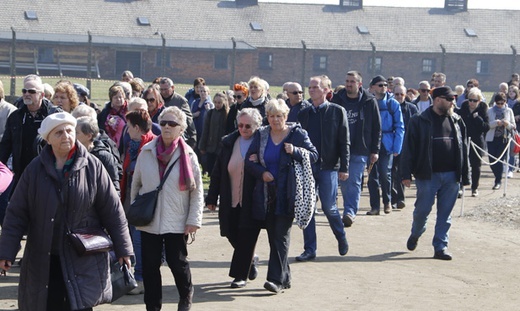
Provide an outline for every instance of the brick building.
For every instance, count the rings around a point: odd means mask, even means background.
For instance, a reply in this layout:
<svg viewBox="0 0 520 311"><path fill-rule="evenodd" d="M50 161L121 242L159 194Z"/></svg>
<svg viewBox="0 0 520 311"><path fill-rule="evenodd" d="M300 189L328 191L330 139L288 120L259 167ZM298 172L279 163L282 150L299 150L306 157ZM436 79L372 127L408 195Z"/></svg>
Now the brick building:
<svg viewBox="0 0 520 311"><path fill-rule="evenodd" d="M335 84L343 84L346 70L353 69L359 70L367 80L375 74L402 76L411 87L421 80L429 80L434 71L446 72L449 85L464 84L468 78L478 78L483 90L495 90L500 82L509 80L511 73L520 71L516 47L520 47L520 37L516 33L520 11L508 10L467 10L467 0L446 0L444 8L365 7L360 0L338 0L338 5L259 3L254 0L169 0L84 0L53 1L3 0L0 12L0 73L21 75L36 72L42 75L63 75L85 77L118 78L122 71L128 69L148 81L160 75L172 77L176 82L191 83L194 77L202 76L211 84L228 85L235 81L246 80L253 75L261 76L271 84L278 85L290 80L306 83L310 75L327 74Z"/></svg>

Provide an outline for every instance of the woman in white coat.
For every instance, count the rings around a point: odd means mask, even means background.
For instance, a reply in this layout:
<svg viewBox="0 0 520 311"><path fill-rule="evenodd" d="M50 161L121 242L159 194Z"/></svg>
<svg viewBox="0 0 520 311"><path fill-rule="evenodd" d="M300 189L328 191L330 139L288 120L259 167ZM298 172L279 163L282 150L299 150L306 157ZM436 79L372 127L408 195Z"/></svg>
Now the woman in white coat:
<svg viewBox="0 0 520 311"><path fill-rule="evenodd" d="M203 192L202 181L197 157L191 147L186 144L182 138L182 133L187 128L186 115L176 107L168 107L160 114L159 118L162 134L154 139L143 147L138 157L133 177L131 191L132 202L138 194L143 194L156 189L166 171L173 165L173 169L164 182L163 189L159 194L154 217L150 224L136 228L141 231L142 247L143 278L145 291L144 300L147 310L160 310L162 306L162 285L160 272L162 252L164 246L167 263L174 276L180 299L177 310L190 310L192 302L193 290L190 268L187 259L187 244L188 236L195 233L200 227L202 222L203 198Z"/></svg>
<svg viewBox="0 0 520 311"><path fill-rule="evenodd" d="M486 140L490 156L489 161L494 163L499 156L501 161L505 161L506 157L506 153L501 158L500 156L508 146L508 140L511 136L512 130L516 128L516 125L513 112L510 108L506 107L506 101L507 97L504 93L500 92L495 95L494 99L495 105L488 110L489 126L489 130L486 134ZM491 168L495 177L495 182L492 189L496 190L500 189L504 167L503 163L498 162L491 166Z"/></svg>

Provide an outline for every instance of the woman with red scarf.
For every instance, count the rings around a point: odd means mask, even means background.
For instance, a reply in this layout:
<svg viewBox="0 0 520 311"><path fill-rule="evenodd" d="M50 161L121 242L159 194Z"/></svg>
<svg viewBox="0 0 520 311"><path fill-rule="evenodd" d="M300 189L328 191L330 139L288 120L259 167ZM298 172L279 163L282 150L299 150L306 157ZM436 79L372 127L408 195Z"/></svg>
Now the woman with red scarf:
<svg viewBox="0 0 520 311"><path fill-rule="evenodd" d="M152 125L151 119L147 111L143 109L137 109L126 114L128 132L130 139L124 154L123 169L123 175L121 181L121 200L126 211L130 205L130 195L132 179L138 155L144 145L156 137L151 131ZM133 226L129 224L135 256L134 276L139 286L128 294L140 294L144 293L142 270L141 243L141 233Z"/></svg>
<svg viewBox="0 0 520 311"><path fill-rule="evenodd" d="M110 100L102 111L98 116L98 125L100 129L104 130L107 134L116 144L119 148L119 145L126 122L125 116L127 112L127 101L124 90L121 86L112 86L109 90L109 96Z"/></svg>
<svg viewBox="0 0 520 311"><path fill-rule="evenodd" d="M182 138L182 134L187 127L186 116L178 107L166 107L159 117L159 123L162 131L161 135L155 138L143 147L138 157L133 176L131 191L132 201L139 194L143 194L155 190L163 178L165 178L162 191L158 195L154 217L148 225L136 227L141 231L144 285L145 289L144 300L147 310L160 310L162 306L162 284L160 271L163 245L167 263L174 276L180 299L177 310L190 310L192 302L193 290L190 267L187 258L187 245L188 235L194 237L195 232L199 229L202 223L203 197L203 190L201 174L197 157L191 147L186 144ZM171 173L165 177L165 172L171 167Z"/></svg>

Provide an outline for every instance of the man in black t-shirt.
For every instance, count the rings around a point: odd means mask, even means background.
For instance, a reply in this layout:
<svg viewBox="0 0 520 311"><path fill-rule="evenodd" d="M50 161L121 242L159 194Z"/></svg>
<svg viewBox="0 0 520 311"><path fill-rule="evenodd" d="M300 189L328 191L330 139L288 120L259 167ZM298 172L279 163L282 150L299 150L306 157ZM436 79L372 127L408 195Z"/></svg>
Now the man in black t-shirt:
<svg viewBox="0 0 520 311"><path fill-rule="evenodd" d="M439 87L432 91L433 104L422 113L413 117L408 126L403 146L401 163L402 181L406 187L410 187L412 173L416 180L417 193L411 233L407 243L407 248L412 251L416 249L419 238L426 229L426 222L435 201L437 202L437 216L433 241L434 259L451 260L452 256L447 252L452 210L457 199L460 184L469 185L468 161L468 142L465 125L460 116L453 113L455 102L455 94L450 87Z"/></svg>

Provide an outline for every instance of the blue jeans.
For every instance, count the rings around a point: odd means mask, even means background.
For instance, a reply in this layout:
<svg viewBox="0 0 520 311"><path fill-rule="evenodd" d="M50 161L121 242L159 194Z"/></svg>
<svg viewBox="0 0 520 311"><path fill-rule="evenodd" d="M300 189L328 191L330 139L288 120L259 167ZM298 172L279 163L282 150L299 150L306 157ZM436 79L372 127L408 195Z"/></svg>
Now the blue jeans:
<svg viewBox="0 0 520 311"><path fill-rule="evenodd" d="M393 154L386 151L386 149L382 146L379 155L379 159L374 165L370 173L368 182L368 186L370 198L370 202L371 210L380 210L381 204L381 196L384 205L390 204L391 198L391 174L393 158ZM380 195L379 188L381 186L381 193Z"/></svg>
<svg viewBox="0 0 520 311"><path fill-rule="evenodd" d="M343 215L349 215L353 218L355 217L358 211L359 207L359 203L361 192L361 187L363 174L367 164L368 156L356 155L351 155L349 163L349 178L344 181L340 181L341 190L342 194L344 210Z"/></svg>
<svg viewBox="0 0 520 311"><path fill-rule="evenodd" d="M321 203L321 207L328 220L330 226L335 236L338 241L345 238L345 232L343 222L336 203L337 199L338 179L338 172L334 170L320 170L316 179L316 184L318 189L318 193ZM311 254L315 254L317 249L316 224L314 214L310 223L303 231L304 235L304 251Z"/></svg>
<svg viewBox="0 0 520 311"><path fill-rule="evenodd" d="M497 158L500 156L507 146L505 139L500 137L495 137L493 141L488 141L487 144L489 154ZM495 183L501 183L503 173L504 169L504 164L500 162L490 166L495 178ZM494 162L497 160L489 156L489 162ZM503 161L506 157L506 153L505 155L499 159Z"/></svg>
<svg viewBox="0 0 520 311"><path fill-rule="evenodd" d="M450 172L432 173L431 180L416 179L417 197L413 214L413 220L411 232L411 237L419 238L425 232L427 220L436 198L437 206L437 216L434 235L432 244L436 252L446 249L448 245L449 235L449 231L451 224L451 214L458 195L459 187L459 183L456 178L456 172Z"/></svg>
<svg viewBox="0 0 520 311"><path fill-rule="evenodd" d="M135 257L134 276L137 281L143 281L142 270L142 263L141 240L141 231L137 230L134 225L129 225Z"/></svg>

